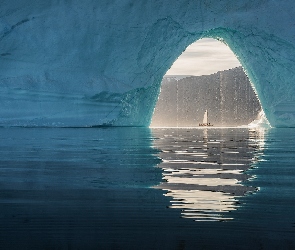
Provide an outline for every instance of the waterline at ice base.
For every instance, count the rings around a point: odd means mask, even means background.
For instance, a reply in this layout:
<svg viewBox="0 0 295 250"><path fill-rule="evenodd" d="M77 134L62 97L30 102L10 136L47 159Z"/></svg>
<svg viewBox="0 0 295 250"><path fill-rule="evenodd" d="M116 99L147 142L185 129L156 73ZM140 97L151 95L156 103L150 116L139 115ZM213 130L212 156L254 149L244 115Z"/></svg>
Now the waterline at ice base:
<svg viewBox="0 0 295 250"><path fill-rule="evenodd" d="M124 126L148 126L150 122L158 95L162 78L180 54L193 42L204 37L211 37L222 41L228 45L239 59L255 89L267 118L273 127L295 127L295 20L295 5L293 0L279 1L256 1L252 0L224 1L187 0L179 1L132 1L128 0L102 1L87 0L83 1L72 0L68 1L13 1L3 0L1 2L0 19L0 126L59 126L64 127L105 125Z"/></svg>

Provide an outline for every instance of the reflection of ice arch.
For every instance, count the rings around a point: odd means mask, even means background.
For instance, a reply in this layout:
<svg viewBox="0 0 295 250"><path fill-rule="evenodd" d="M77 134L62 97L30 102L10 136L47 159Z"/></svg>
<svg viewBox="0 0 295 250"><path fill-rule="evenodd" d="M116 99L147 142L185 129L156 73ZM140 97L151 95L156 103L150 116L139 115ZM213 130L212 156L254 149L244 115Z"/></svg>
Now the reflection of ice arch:
<svg viewBox="0 0 295 250"><path fill-rule="evenodd" d="M13 125L51 125L62 120L62 125L92 125L104 123L119 125L139 125L148 126L157 97L161 80L164 74L187 46L200 38L211 37L225 42L237 56L255 87L263 108L268 119L273 126L295 126L295 63L294 10L294 0L278 1L260 1L250 0L226 1L188 0L178 1L164 0L136 1L118 0L110 1L78 0L60 1L49 0L43 2L32 0L29 5L21 1L2 0L1 4L0 31L0 78L1 100L6 100L1 104L0 115L2 124Z"/></svg>
<svg viewBox="0 0 295 250"><path fill-rule="evenodd" d="M155 141L154 146L161 150L160 157L164 160L159 166L163 171L163 179L166 180L156 187L167 191L166 196L171 197L171 208L181 209L182 217L197 220L224 220L233 219L232 215L227 213L234 210L240 206L239 201L240 196L257 191L257 187L252 187L250 183L244 183L254 177L247 170L253 167L260 158L262 153L263 144L263 131L259 131L244 129L236 129L232 130L222 129L197 129L190 131L181 128L177 133L171 129L154 129L153 132L159 139ZM175 133L168 135L171 131Z"/></svg>

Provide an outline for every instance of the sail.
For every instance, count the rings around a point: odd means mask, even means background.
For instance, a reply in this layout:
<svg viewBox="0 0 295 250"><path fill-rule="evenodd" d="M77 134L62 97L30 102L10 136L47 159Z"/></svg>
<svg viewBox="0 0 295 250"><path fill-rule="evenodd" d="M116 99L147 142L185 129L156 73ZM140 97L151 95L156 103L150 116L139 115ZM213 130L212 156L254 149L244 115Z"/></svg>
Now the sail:
<svg viewBox="0 0 295 250"><path fill-rule="evenodd" d="M203 124L207 124L208 122L208 111L206 110L204 114L203 123Z"/></svg>

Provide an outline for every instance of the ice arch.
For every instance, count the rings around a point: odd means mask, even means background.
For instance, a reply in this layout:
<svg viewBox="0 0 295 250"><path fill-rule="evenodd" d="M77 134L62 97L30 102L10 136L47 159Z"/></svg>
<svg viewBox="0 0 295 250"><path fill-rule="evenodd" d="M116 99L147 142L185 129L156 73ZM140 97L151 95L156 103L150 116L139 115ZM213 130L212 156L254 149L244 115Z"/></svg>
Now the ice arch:
<svg viewBox="0 0 295 250"><path fill-rule="evenodd" d="M52 0L44 1L2 0L0 12L0 84L1 96L0 121L1 125L32 125L89 126L104 123L119 125L132 125L147 126L150 121L162 77L176 59L189 44L203 37L210 37L224 41L238 57L249 77L254 84L260 100L268 119L273 126L295 126L295 31L295 5L293 0L280 1L268 0L257 1L253 0L222 1L206 0L161 1L107 0L64 0L60 1Z"/></svg>

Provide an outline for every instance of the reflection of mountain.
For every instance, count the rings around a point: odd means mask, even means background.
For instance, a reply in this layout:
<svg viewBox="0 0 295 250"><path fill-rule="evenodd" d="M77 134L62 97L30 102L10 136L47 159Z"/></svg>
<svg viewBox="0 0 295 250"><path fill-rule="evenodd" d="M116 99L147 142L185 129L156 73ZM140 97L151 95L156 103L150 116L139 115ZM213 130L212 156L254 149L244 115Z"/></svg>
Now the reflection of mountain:
<svg viewBox="0 0 295 250"><path fill-rule="evenodd" d="M252 167L259 156L259 145L256 141L259 134L254 131L238 129L233 130L217 129L197 129L188 131L184 129L153 129L153 134L159 139L154 142L154 146L162 151L159 156L164 160L159 166L163 171L163 179L166 180L156 187L168 191L165 195L171 197L171 208L180 208L183 218L191 218L195 220L227 220L232 218L227 212L238 209L238 197L250 192L254 192L258 189L244 184L246 181L253 177L244 171Z"/></svg>
<svg viewBox="0 0 295 250"><path fill-rule="evenodd" d="M230 70L221 71L211 75L203 76L185 76L177 78L176 76L164 77L159 98L152 121L152 126L170 126L174 127L179 126L197 126L202 121L205 110L208 109L209 113L209 121L216 126L236 126L248 124L256 118L261 108L258 99L255 94L249 81L242 68L238 67Z"/></svg>

